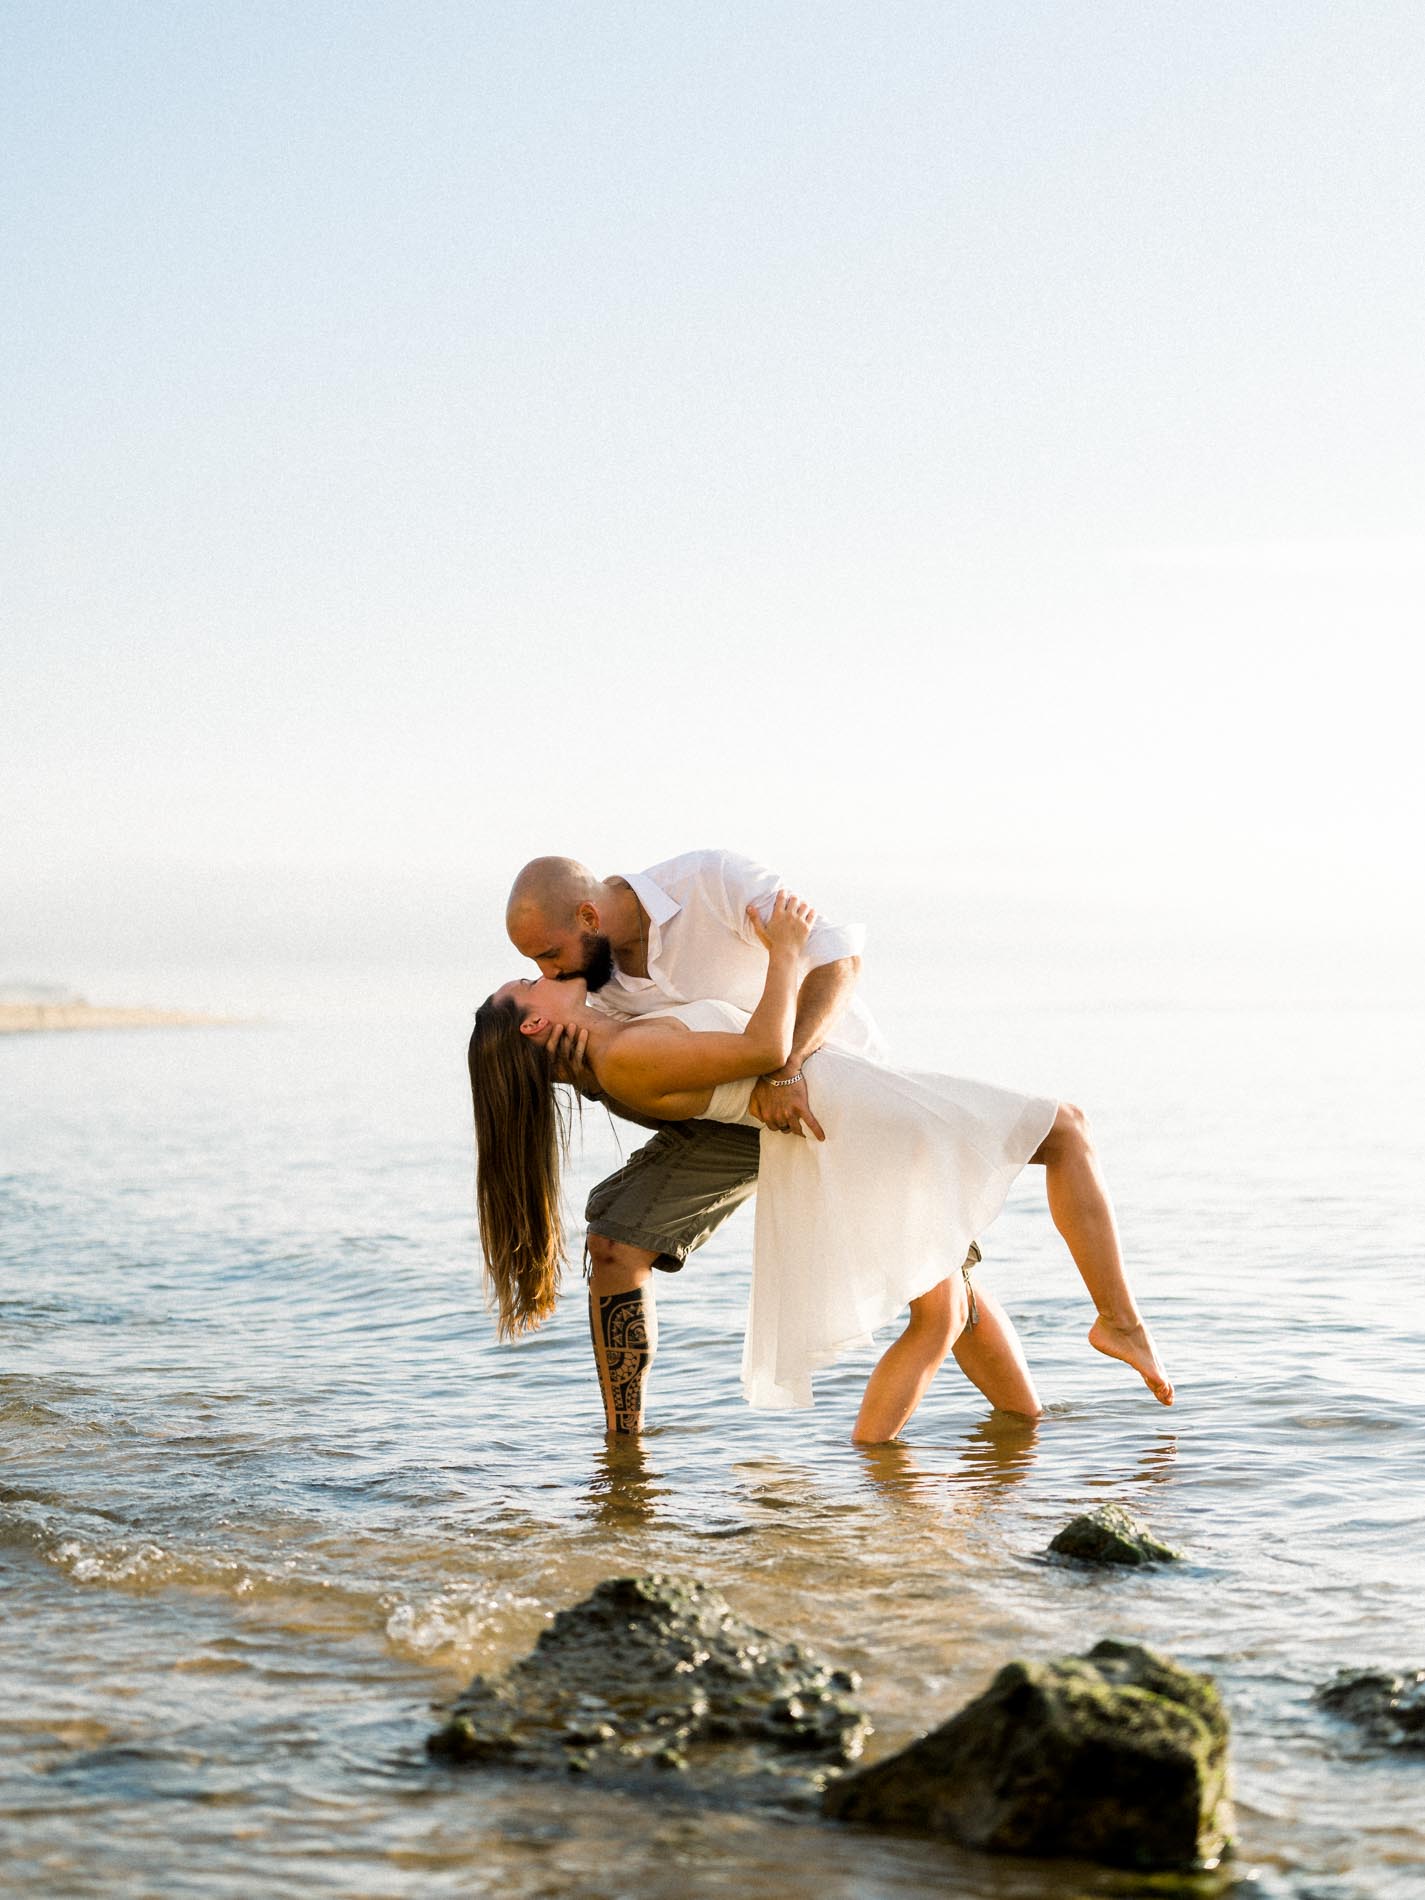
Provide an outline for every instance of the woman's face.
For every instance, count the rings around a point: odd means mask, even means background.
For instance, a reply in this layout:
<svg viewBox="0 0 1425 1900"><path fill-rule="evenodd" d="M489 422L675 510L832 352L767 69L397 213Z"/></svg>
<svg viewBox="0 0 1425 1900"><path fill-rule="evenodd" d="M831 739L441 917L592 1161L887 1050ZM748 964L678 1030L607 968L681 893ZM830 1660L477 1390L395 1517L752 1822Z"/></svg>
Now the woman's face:
<svg viewBox="0 0 1425 1900"><path fill-rule="evenodd" d="M584 1009L587 987L583 979L578 977L562 978L540 977L513 979L494 993L494 1001L514 1000L524 1012L526 1025L531 1026L537 1022L545 1027L573 1020Z"/></svg>

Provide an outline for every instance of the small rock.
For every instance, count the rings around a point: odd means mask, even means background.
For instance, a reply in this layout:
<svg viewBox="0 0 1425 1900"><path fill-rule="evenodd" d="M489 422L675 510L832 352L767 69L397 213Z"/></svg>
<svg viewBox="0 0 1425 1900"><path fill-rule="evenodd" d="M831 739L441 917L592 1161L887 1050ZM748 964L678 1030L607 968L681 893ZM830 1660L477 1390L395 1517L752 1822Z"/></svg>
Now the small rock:
<svg viewBox="0 0 1425 1900"><path fill-rule="evenodd" d="M823 1798L823 1812L835 1819L950 1838L973 1848L1029 1856L1069 1856L1124 1867L1190 1867L1217 1859L1232 1826L1227 1784L1228 1721L1213 1683L1140 1646L1106 1640L1085 1655L1044 1663L1013 1662L1001 1669L987 1691L950 1720L900 1753L832 1784Z"/></svg>
<svg viewBox="0 0 1425 1900"><path fill-rule="evenodd" d="M1386 1748L1425 1752L1425 1669L1400 1675L1380 1670L1361 1671L1342 1671L1316 1691L1316 1699L1332 1712L1356 1724L1371 1742Z"/></svg>
<svg viewBox="0 0 1425 1900"><path fill-rule="evenodd" d="M845 1671L831 1669L798 1645L782 1643L736 1618L722 1595L704 1585L650 1576L607 1580L579 1604L558 1613L532 1652L496 1683L476 1677L427 1744L432 1753L452 1761L639 1779L673 1777L705 1794L735 1792L744 1799L795 1800L818 1794L829 1776L857 1758L870 1726L850 1698L859 1683Z"/></svg>
<svg viewBox="0 0 1425 1900"><path fill-rule="evenodd" d="M1113 1564L1132 1565L1180 1560L1181 1553L1154 1538L1149 1531L1120 1506L1108 1503L1076 1517L1053 1538L1049 1547L1051 1552L1089 1563L1103 1565Z"/></svg>

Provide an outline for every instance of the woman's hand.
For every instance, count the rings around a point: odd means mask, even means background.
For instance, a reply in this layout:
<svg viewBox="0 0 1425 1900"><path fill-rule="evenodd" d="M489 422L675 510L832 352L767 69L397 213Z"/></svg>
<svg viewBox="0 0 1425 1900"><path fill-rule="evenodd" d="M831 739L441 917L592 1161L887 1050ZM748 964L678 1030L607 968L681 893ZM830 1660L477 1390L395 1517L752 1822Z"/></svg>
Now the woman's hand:
<svg viewBox="0 0 1425 1900"><path fill-rule="evenodd" d="M777 952L796 955L807 941L816 917L815 909L787 890L778 890L769 917L764 924L754 905L747 906L747 916L758 939L771 955Z"/></svg>

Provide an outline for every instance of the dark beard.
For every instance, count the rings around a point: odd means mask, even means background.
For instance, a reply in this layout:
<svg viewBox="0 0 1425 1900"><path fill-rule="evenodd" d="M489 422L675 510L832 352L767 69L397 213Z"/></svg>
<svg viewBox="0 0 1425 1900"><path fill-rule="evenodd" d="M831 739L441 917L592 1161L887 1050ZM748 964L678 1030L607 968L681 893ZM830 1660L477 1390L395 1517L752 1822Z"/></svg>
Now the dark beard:
<svg viewBox="0 0 1425 1900"><path fill-rule="evenodd" d="M609 982L614 972L614 962L610 939L607 935L585 932L580 939L586 956L583 969L576 974L582 975L590 992L597 992Z"/></svg>

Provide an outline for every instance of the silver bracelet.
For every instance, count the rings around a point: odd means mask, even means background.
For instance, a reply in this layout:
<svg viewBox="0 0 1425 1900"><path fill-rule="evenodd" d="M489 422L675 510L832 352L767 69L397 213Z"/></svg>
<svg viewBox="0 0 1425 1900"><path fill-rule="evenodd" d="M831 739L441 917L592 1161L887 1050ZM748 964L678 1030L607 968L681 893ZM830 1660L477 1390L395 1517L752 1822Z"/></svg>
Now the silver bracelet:
<svg viewBox="0 0 1425 1900"><path fill-rule="evenodd" d="M804 1072L800 1068L794 1075L781 1079L767 1078L770 1086L774 1088L778 1088L790 1086L804 1079Z"/></svg>

